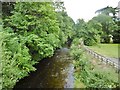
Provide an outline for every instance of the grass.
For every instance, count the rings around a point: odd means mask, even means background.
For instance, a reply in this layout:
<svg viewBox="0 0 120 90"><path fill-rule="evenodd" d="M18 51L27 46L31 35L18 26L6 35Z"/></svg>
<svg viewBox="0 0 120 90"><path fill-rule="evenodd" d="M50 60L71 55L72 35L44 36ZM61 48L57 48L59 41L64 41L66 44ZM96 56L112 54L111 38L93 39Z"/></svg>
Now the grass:
<svg viewBox="0 0 120 90"><path fill-rule="evenodd" d="M114 67L108 64L106 64L100 61L89 54L87 53L86 55L88 59L89 59L91 63L94 67L95 68L91 71L94 72L98 72L105 75L108 79L114 81L118 81L118 77L119 75L120 74L116 73L116 69L114 68L112 68ZM96 46L90 46L91 49L101 54L106 56L118 58L118 51L120 48L120 47L117 47L120 45L116 44L100 44Z"/></svg>
<svg viewBox="0 0 120 90"><path fill-rule="evenodd" d="M77 80L75 80L74 87L75 88L86 88L86 87L81 81Z"/></svg>
<svg viewBox="0 0 120 90"><path fill-rule="evenodd" d="M89 56L90 59L89 59L94 67L95 68L91 71L93 72L97 72L102 74L106 76L109 80L116 81L118 82L118 73L117 73L115 68L114 68L108 64L105 64L97 59L93 58L94 57Z"/></svg>
<svg viewBox="0 0 120 90"><path fill-rule="evenodd" d="M115 68L114 68L108 64L105 64L97 59L91 56L90 54L86 53L85 54L85 55L91 63L93 67L93 69L89 71L93 72L92 73L96 72L101 73L101 74L107 76L105 77L112 81L117 82L118 82L118 78L119 74L117 73ZM75 80L74 87L77 88L86 88L85 84L83 83L78 79L79 80ZM78 72L80 72L79 70Z"/></svg>
<svg viewBox="0 0 120 90"><path fill-rule="evenodd" d="M117 58L120 57L118 54L118 50L120 50L120 44L98 44L100 45L92 46L87 46L87 47L100 54L105 56L113 58Z"/></svg>

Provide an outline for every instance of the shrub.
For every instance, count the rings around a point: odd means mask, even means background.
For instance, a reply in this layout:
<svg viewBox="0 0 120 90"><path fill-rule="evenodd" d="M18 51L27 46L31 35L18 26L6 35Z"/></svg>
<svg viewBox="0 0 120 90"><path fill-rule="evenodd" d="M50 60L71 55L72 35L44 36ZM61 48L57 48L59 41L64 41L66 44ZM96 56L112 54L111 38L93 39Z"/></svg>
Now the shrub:
<svg viewBox="0 0 120 90"><path fill-rule="evenodd" d="M36 62L32 60L30 54L29 55L29 50L25 45L25 43L21 42L21 40L17 37L16 37L14 33L0 32L0 36L3 36L1 37L0 38L2 45L2 82L3 88L12 88L18 80L26 76L27 76L30 71L34 71L36 69L31 65L34 65Z"/></svg>

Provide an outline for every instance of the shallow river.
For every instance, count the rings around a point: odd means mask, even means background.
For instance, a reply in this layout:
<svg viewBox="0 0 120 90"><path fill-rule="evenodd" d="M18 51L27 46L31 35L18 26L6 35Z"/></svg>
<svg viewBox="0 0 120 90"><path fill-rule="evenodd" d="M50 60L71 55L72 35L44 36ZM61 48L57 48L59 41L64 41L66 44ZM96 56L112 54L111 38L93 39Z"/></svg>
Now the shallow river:
<svg viewBox="0 0 120 90"><path fill-rule="evenodd" d="M69 49L67 48L64 48L57 50L54 55L53 57L42 60L40 62L36 67L37 67L37 70L36 71L31 73L30 76L26 77L25 78L20 80L16 85L14 88L14 90L17 90L17 88L73 88L74 86L73 87L74 82L73 71L74 73L74 68L72 62L72 61L69 56Z"/></svg>

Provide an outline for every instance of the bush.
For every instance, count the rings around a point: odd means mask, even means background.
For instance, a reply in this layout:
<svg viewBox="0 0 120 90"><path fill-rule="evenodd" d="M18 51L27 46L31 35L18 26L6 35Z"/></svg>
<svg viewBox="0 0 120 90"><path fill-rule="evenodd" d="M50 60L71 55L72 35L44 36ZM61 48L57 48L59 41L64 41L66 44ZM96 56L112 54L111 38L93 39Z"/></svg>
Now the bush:
<svg viewBox="0 0 120 90"><path fill-rule="evenodd" d="M2 82L3 80L2 84L3 86L1 87L6 88L13 88L13 87L18 80L26 76L27 76L30 71L34 71L36 69L33 66L36 62L32 60L30 55L29 53L29 49L25 46L25 42L24 44L18 37L16 37L14 33L0 32L0 36L3 36L1 37L0 38L0 39L2 43L2 79L3 77Z"/></svg>
<svg viewBox="0 0 120 90"><path fill-rule="evenodd" d="M63 18L61 24L57 18L58 15L55 10L56 10L56 8L52 2L44 2L40 3L36 2L15 2L14 4L14 8L12 8L11 12L7 13L11 15L9 15L4 17L3 20L3 30L1 30L0 35L2 51L2 57L3 69L2 67L3 75L3 88L7 89L8 88L12 88L15 84L17 82L22 78L26 76L27 76L30 71L34 71L36 69L32 66L40 60L44 58L50 57L54 54L54 50L55 50L60 47L66 42L68 37L72 36L72 32L70 32L72 29L73 21L71 21L72 19L68 17L67 13L63 12L63 14L67 14L62 17L66 16L66 20L64 19ZM11 3L7 3L4 5L8 8L10 4ZM65 29L63 25L61 28L62 23L63 24L65 23L66 28ZM62 16L62 13L59 15ZM5 13L4 13L4 14L8 15Z"/></svg>
<svg viewBox="0 0 120 90"><path fill-rule="evenodd" d="M95 40L90 38L86 38L84 41L84 44L88 46L91 46L96 44Z"/></svg>

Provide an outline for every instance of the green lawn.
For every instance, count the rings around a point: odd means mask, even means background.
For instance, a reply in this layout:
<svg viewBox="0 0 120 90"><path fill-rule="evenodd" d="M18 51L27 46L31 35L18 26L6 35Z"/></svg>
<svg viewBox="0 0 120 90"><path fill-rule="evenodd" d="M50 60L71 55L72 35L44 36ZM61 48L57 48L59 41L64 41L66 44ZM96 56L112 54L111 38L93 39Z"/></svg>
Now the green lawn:
<svg viewBox="0 0 120 90"><path fill-rule="evenodd" d="M120 50L120 44L98 44L100 45L92 46L88 46L90 47L86 46L89 48L102 55L110 57L116 58L120 57L118 54L118 50Z"/></svg>

